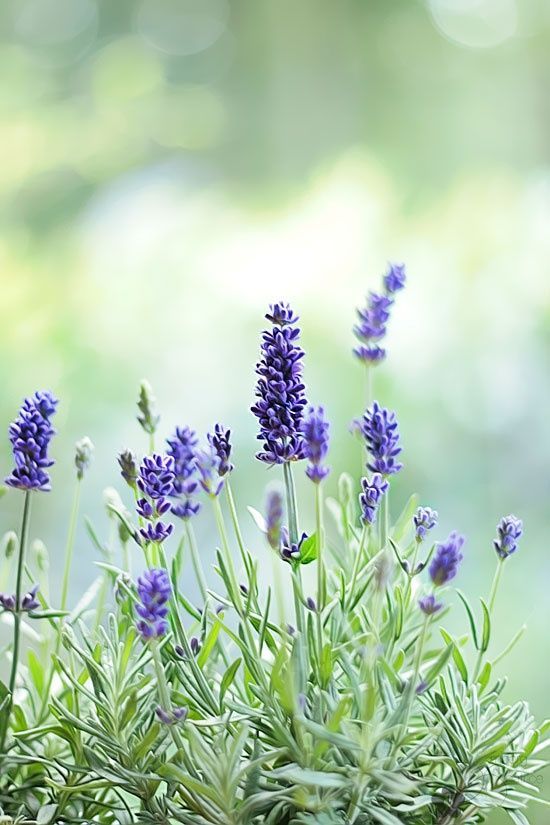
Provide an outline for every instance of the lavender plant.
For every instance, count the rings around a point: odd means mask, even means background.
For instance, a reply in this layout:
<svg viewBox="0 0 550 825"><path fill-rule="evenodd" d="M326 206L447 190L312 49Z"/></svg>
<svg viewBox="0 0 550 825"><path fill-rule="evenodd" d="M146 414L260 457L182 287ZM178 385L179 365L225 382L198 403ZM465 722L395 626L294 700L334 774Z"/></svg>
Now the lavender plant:
<svg viewBox="0 0 550 825"><path fill-rule="evenodd" d="M93 450L88 438L77 442L75 490L59 604L51 604L46 547L27 548L31 500L49 488L51 422L58 402L47 392L26 399L9 432L15 467L5 482L23 499L20 537L6 533L1 572L14 574L15 590L0 594L0 605L12 635L2 656L9 672L8 684L0 683L0 812L5 823L165 823L237 825L339 825L461 825L484 822L492 810L503 809L515 825L527 824L526 805L540 799L534 778L545 765L548 724L536 725L525 702L503 699L504 680L494 669L519 638L519 633L501 653L492 647L492 619L500 578L522 538L522 521L509 515L497 525L495 578L489 595L477 611L461 591L456 592L469 632L456 638L439 623L451 607L451 584L459 575L466 540L457 532L433 542L439 515L412 496L400 516L390 517L391 480L404 468L396 415L373 399L359 424L365 476L356 480L345 473L339 480L337 499L324 499L330 473L330 429L323 407L307 405L298 317L286 303L271 306L261 344L254 412L262 446L256 457L280 475L281 487L269 485L264 515L249 507L259 531L251 546L245 541L232 488L231 433L218 423L201 446L194 430L179 423L162 453L154 443L160 423L149 384L141 384L137 418L149 440L142 460L127 449L117 457L127 505L116 490L106 491L107 539L87 521L88 535L100 556L97 578L70 611L66 607L80 491ZM384 295L371 295L356 332L363 344L358 357L370 364L382 360L377 343L383 337L395 293L405 285L404 267L391 266L384 278ZM193 526L200 508L213 519L218 537L214 568L204 566L205 545ZM303 531L294 475L304 472L316 515ZM273 585L262 574L268 555L276 566ZM196 587L183 564L189 553ZM22 628L32 641L22 651Z"/></svg>

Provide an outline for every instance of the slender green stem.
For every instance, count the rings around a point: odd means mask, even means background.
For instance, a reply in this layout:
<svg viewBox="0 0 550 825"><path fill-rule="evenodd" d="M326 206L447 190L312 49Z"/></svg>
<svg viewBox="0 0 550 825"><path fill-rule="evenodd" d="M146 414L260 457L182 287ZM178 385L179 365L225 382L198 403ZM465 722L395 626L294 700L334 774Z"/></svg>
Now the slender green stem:
<svg viewBox="0 0 550 825"><path fill-rule="evenodd" d="M172 707L169 689L164 670L157 640L152 640L149 645L152 655L157 681L157 685L159 700L162 709L169 714L172 712ZM174 743L178 749L183 749L183 743L178 730L174 725L170 725L170 730Z"/></svg>
<svg viewBox="0 0 550 825"><path fill-rule="evenodd" d="M490 617L491 619L501 578L504 564L504 560L499 557L497 563L488 599L488 608ZM475 683L480 673L484 655L484 651L479 651L472 677L472 684Z"/></svg>
<svg viewBox="0 0 550 825"><path fill-rule="evenodd" d="M360 565L363 557L365 547L369 534L369 525L365 523L362 530L359 547L355 557L349 589L350 596L352 596L355 590L356 583Z"/></svg>
<svg viewBox="0 0 550 825"><path fill-rule="evenodd" d="M64 568L62 580L60 607L63 611L66 608L71 567L74 550L75 538L79 507L81 487L81 480L77 479L74 495L67 537L65 552Z"/></svg>
<svg viewBox="0 0 550 825"><path fill-rule="evenodd" d="M227 476L225 485L226 489L226 494L228 501L231 517L241 556L245 570L248 570L249 563L242 533L240 527L237 511L231 485L228 477Z"/></svg>
<svg viewBox="0 0 550 825"><path fill-rule="evenodd" d="M13 703L13 696L16 684L18 667L22 616L21 609L22 583L26 548L30 521L31 499L31 490L25 491L22 519L16 579L16 590L15 595L16 601L14 615L12 660L9 681L9 698L5 721L2 727L0 738L0 756L3 752Z"/></svg>
<svg viewBox="0 0 550 825"><path fill-rule="evenodd" d="M293 564L292 577L296 627L298 633L297 648L298 652L299 670L297 677L298 692L304 692L307 675L305 632L305 622L304 607L302 601L302 585L300 563ZM283 465L283 471L286 493L290 543L297 545L299 532L298 526L296 493L291 465L286 461Z"/></svg>
<svg viewBox="0 0 550 825"><path fill-rule="evenodd" d="M403 723L400 727L395 740L395 747L399 745L403 736L406 732L408 725L417 688L417 683L420 672L425 645L432 617L431 615L425 614L423 624L417 644L412 676L408 688L408 694L405 718Z"/></svg>
<svg viewBox="0 0 550 825"><path fill-rule="evenodd" d="M212 499L216 521L222 545L223 556L229 579L229 589L233 591L230 595L233 602L241 617L244 611L241 592L237 578L226 530L225 523L219 500L217 496L213 496Z"/></svg>
<svg viewBox="0 0 550 825"><path fill-rule="evenodd" d="M323 555L324 547L323 503L322 488L320 483L315 485L315 511L316 519L317 551L317 605L319 614L325 606L326 596L326 574Z"/></svg>
<svg viewBox="0 0 550 825"><path fill-rule="evenodd" d="M390 489L388 489L382 498L380 509L380 543L381 549L384 549L388 541L389 529L389 497Z"/></svg>
<svg viewBox="0 0 550 825"><path fill-rule="evenodd" d="M291 543L298 543L298 532L299 534L297 515L297 504L295 486L290 462L283 463L283 472L286 492L289 526L289 534Z"/></svg>
<svg viewBox="0 0 550 825"><path fill-rule="evenodd" d="M185 530L190 549L193 567L203 602L206 602L207 596L207 584L198 549L195 535L193 527L189 519L185 519Z"/></svg>
<svg viewBox="0 0 550 825"><path fill-rule="evenodd" d="M154 432L153 432L149 434L149 450L151 456L154 453L155 449L155 437Z"/></svg>

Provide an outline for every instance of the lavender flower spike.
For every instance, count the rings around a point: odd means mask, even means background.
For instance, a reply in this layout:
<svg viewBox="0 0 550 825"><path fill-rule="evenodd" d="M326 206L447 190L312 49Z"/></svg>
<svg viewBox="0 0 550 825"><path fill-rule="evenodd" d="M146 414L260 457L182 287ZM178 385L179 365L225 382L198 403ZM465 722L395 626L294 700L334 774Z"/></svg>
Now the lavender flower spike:
<svg viewBox="0 0 550 825"><path fill-rule="evenodd" d="M196 452L198 441L195 431L186 425L185 427L177 427L173 436L167 440L168 446L167 452L174 460L174 469L175 475L173 496L175 501L172 505L172 513L182 519L187 519L197 514L200 509L200 504L193 499L198 487Z"/></svg>
<svg viewBox="0 0 550 825"><path fill-rule="evenodd" d="M389 484L387 480L379 473L374 473L370 481L366 478L361 479L362 492L359 497L361 509L361 519L364 524L372 525L376 520L378 509L383 496L387 491Z"/></svg>
<svg viewBox="0 0 550 825"><path fill-rule="evenodd" d="M218 460L218 475L222 477L228 474L234 469L234 465L229 460L232 448L230 441L231 430L225 430L221 424L217 423L214 428L213 432L208 434L207 438L210 445Z"/></svg>
<svg viewBox="0 0 550 825"><path fill-rule="evenodd" d="M497 531L498 537L494 542L494 546L499 558L503 560L512 554L517 550L519 540L523 533L523 522L512 514L502 518L497 526Z"/></svg>
<svg viewBox="0 0 550 825"><path fill-rule="evenodd" d="M172 533L173 525L164 523L158 520L172 507L169 500L174 490L174 461L172 457L155 454L153 456L144 458L139 470L137 485L143 496L136 502L136 509L139 515L150 523L140 529L140 535L145 542L161 543Z"/></svg>
<svg viewBox="0 0 550 825"><path fill-rule="evenodd" d="M437 525L438 521L438 512L428 507L418 507L414 516L413 515L413 520L415 527L415 537L418 542L423 541L429 531Z"/></svg>
<svg viewBox="0 0 550 825"><path fill-rule="evenodd" d="M323 463L328 451L329 441L329 425L324 416L324 410L321 406L317 408L310 407L303 423L304 456L308 459L308 465L306 471L308 478L318 485L330 472L329 467Z"/></svg>
<svg viewBox="0 0 550 825"><path fill-rule="evenodd" d="M372 406L368 408L363 417L361 427L370 457L366 467L385 476L394 474L400 471L404 465L395 460L402 450L399 441L398 424L394 413L380 406L378 402L374 401Z"/></svg>
<svg viewBox="0 0 550 825"><path fill-rule="evenodd" d="M138 618L136 624L137 630L145 641L158 638L164 635L169 627L166 618L168 611L167 603L171 595L171 585L167 571L162 568L150 568L138 579L137 588L139 601L136 605L135 610Z"/></svg>
<svg viewBox="0 0 550 825"><path fill-rule="evenodd" d="M303 444L301 432L303 413L306 403L302 378L302 360L304 353L297 343L300 333L297 323L298 319L288 304L278 303L271 306L266 318L273 324L273 329L263 332L261 348L261 358L256 368L259 379L256 386L257 401L251 409L258 419L260 428L258 439L263 442L262 449L256 456L259 460L268 464L279 464L303 458Z"/></svg>
<svg viewBox="0 0 550 825"><path fill-rule="evenodd" d="M437 545L436 551L429 567L429 574L434 585L439 586L445 585L455 577L458 571L459 564L463 557L461 550L465 541L464 537L453 531L449 536L446 541Z"/></svg>
<svg viewBox="0 0 550 825"><path fill-rule="evenodd" d="M50 392L37 392L30 398L25 399L17 417L9 428L9 434L15 466L14 470L6 479L6 485L19 489L47 491L51 490L49 474L45 471L54 463L48 456L49 444L55 432L50 422L50 418L55 413L58 402Z"/></svg>
<svg viewBox="0 0 550 825"><path fill-rule="evenodd" d="M443 605L442 603L436 601L435 597L432 593L423 597L419 601L419 606L423 613L429 616L433 615L438 612L442 609Z"/></svg>
<svg viewBox="0 0 550 825"><path fill-rule="evenodd" d="M282 495L278 489L273 489L268 492L266 503L266 535L268 543L275 551L279 552L281 547L282 535L283 503Z"/></svg>

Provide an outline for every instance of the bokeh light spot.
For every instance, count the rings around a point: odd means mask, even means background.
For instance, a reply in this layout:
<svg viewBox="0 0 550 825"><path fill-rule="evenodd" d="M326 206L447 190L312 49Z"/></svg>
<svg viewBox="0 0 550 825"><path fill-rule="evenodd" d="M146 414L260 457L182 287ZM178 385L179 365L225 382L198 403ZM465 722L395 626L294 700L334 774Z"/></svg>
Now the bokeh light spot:
<svg viewBox="0 0 550 825"><path fill-rule="evenodd" d="M509 39L516 33L518 22L518 12L515 0L429 0L429 6L434 22L443 35L455 43L472 48L489 48L497 46Z"/></svg>
<svg viewBox="0 0 550 825"><path fill-rule="evenodd" d="M214 44L221 36L226 28L229 15L229 8L226 0L143 0L137 15L137 30L154 47L166 53L174 55L188 55L200 52Z"/></svg>

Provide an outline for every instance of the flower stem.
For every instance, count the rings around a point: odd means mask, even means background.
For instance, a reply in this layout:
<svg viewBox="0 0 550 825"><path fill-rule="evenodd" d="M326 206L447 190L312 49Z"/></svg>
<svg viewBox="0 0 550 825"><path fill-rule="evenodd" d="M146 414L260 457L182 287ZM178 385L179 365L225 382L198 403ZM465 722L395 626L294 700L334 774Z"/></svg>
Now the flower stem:
<svg viewBox="0 0 550 825"><path fill-rule="evenodd" d="M62 581L60 605L61 610L65 610L67 601L69 581L73 555L77 520L80 500L81 483L80 479L77 479L70 518L65 553L64 569L63 574Z"/></svg>
<svg viewBox="0 0 550 825"><path fill-rule="evenodd" d="M497 562L497 566L494 575L488 599L488 609L490 618L492 618L493 611L504 565L504 560L499 557ZM478 654L472 678L472 684L475 684L480 672L483 660L484 651L480 650Z"/></svg>
<svg viewBox="0 0 550 825"><path fill-rule="evenodd" d="M26 548L30 521L31 497L31 491L26 489L24 500L16 580L16 601L14 615L12 661L8 688L9 692L9 698L5 721L2 727L0 738L0 754L3 753L13 702L13 696L16 683L18 666L22 615L21 610L22 581Z"/></svg>
<svg viewBox="0 0 550 825"><path fill-rule="evenodd" d="M206 602L207 596L207 584L199 554L195 535L193 527L189 519L185 519L185 529L190 548L193 567L203 602Z"/></svg>

